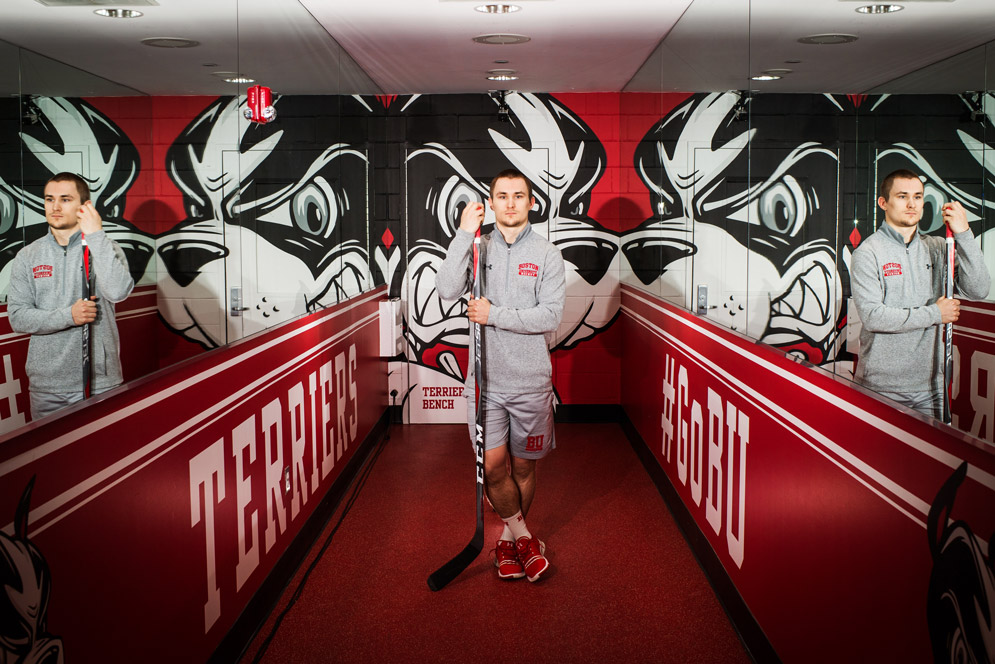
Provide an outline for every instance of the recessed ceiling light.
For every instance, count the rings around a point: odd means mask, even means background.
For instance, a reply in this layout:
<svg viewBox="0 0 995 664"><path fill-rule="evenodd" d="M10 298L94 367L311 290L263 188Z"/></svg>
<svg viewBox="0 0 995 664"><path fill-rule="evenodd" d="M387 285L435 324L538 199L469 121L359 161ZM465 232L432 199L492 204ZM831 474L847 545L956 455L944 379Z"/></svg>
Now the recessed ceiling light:
<svg viewBox="0 0 995 664"><path fill-rule="evenodd" d="M523 35L513 34L487 34L474 37L473 41L478 43L502 45L519 44L529 42L531 38Z"/></svg>
<svg viewBox="0 0 995 664"><path fill-rule="evenodd" d="M148 46L162 48L189 48L199 46L199 42L191 39L174 37L152 37L152 38L141 39L141 43Z"/></svg>
<svg viewBox="0 0 995 664"><path fill-rule="evenodd" d="M853 42L857 40L857 36L848 34L836 34L831 33L827 34L820 34L807 36L799 39L797 41L804 44L827 45L831 45L849 43Z"/></svg>
<svg viewBox="0 0 995 664"><path fill-rule="evenodd" d="M503 59L499 59L497 60L493 60L494 64L507 64L510 62L507 60Z"/></svg>
<svg viewBox="0 0 995 664"><path fill-rule="evenodd" d="M864 14L883 14L892 13L903 10L905 8L901 5L893 4L875 4L858 7L855 11Z"/></svg>
<svg viewBox="0 0 995 664"><path fill-rule="evenodd" d="M251 83L256 81L248 76L238 74L235 72L225 71L220 71L216 72L211 72L211 75L216 76L229 83Z"/></svg>
<svg viewBox="0 0 995 664"><path fill-rule="evenodd" d="M781 77L788 74L792 73L793 70L785 68L776 68L762 71L761 73L773 76Z"/></svg>
<svg viewBox="0 0 995 664"><path fill-rule="evenodd" d="M493 81L509 81L518 79L517 73L515 70L505 69L495 69L487 72L487 79Z"/></svg>
<svg viewBox="0 0 995 664"><path fill-rule="evenodd" d="M503 14L516 12L520 10L521 6L510 4L486 4L475 7L476 11L484 13L495 14Z"/></svg>
<svg viewBox="0 0 995 664"><path fill-rule="evenodd" d="M777 80L782 77L778 75L766 74L755 75L755 76L751 77L751 80L758 81L770 81Z"/></svg>
<svg viewBox="0 0 995 664"><path fill-rule="evenodd" d="M792 60L787 60L786 59L785 64L799 64L803 61L795 59L790 59Z"/></svg>
<svg viewBox="0 0 995 664"><path fill-rule="evenodd" d="M137 18L143 16L143 12L135 10L125 9L99 9L94 11L94 13L100 16L111 18Z"/></svg>

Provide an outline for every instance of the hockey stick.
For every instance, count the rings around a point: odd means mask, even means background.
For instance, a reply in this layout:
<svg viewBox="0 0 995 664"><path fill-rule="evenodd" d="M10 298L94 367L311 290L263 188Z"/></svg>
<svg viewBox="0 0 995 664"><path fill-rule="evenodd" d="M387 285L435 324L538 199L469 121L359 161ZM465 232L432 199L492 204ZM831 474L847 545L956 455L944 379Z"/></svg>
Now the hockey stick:
<svg viewBox="0 0 995 664"><path fill-rule="evenodd" d="M481 328L479 323L473 323L474 338L473 342L475 379L475 441L476 463L476 529L472 539L460 553L429 576L428 585L433 592L443 588L464 570L480 553L483 547L484 523L483 515L484 459L484 450L481 390L483 384L482 369L483 361L481 339ZM479 261L480 230L478 227L473 247L473 283L472 292L474 300L480 298L481 292Z"/></svg>
<svg viewBox="0 0 995 664"><path fill-rule="evenodd" d="M82 373L84 398L89 398L91 391L91 361L90 338L90 323L84 323L82 327ZM91 296L89 250L85 235L81 233L81 239L83 255L82 270L82 297L83 301L89 301Z"/></svg>
<svg viewBox="0 0 995 664"><path fill-rule="evenodd" d="M944 384L943 421L948 424L952 423L951 406L952 385L953 377L953 350L952 343L953 327L952 323L946 323L944 333ZM946 238L947 260L945 280L944 295L948 299L953 297L955 249L955 244L952 232L948 224L946 228Z"/></svg>

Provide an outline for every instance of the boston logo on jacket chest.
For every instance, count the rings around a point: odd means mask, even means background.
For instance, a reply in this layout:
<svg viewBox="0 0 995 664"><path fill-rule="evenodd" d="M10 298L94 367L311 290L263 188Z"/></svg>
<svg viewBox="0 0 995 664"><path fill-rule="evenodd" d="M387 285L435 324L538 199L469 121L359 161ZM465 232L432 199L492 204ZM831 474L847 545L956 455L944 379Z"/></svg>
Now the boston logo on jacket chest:
<svg viewBox="0 0 995 664"><path fill-rule="evenodd" d="M38 265L32 268L33 275L35 279L42 278L47 278L52 276L53 272L53 267L50 265Z"/></svg>
<svg viewBox="0 0 995 664"><path fill-rule="evenodd" d="M538 265L531 263L520 263L518 274L522 276L537 277L538 275Z"/></svg>
<svg viewBox="0 0 995 664"><path fill-rule="evenodd" d="M885 277L892 276L902 276L902 267L900 263L889 262L891 263L885 263L882 267L883 273Z"/></svg>

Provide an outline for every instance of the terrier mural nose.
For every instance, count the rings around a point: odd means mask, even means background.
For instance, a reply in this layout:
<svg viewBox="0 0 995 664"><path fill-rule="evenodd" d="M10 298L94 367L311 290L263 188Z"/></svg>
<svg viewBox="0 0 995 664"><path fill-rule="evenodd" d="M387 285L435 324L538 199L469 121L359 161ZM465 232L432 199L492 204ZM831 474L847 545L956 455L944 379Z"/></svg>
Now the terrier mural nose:
<svg viewBox="0 0 995 664"><path fill-rule="evenodd" d="M151 239L144 236L140 239L125 237L115 237L114 240L120 247L125 254L130 274L137 284L144 274L153 254L153 247L150 245Z"/></svg>
<svg viewBox="0 0 995 664"><path fill-rule="evenodd" d="M576 266L576 273L591 285L596 285L604 278L613 258L618 252L618 247L613 241L595 236L587 238L585 241L579 242L569 236L564 240L555 240L554 243L560 250L564 260Z"/></svg>
<svg viewBox="0 0 995 664"><path fill-rule="evenodd" d="M213 261L225 258L229 253L227 248L217 243L200 240L175 240L161 245L157 251L171 278L182 287L189 286L197 277L205 265Z"/></svg>
<svg viewBox="0 0 995 664"><path fill-rule="evenodd" d="M696 248L692 242L686 239L653 235L649 233L634 232L631 239L623 243L621 250L630 264L634 274L645 285L650 284L664 274L670 264L696 254Z"/></svg>

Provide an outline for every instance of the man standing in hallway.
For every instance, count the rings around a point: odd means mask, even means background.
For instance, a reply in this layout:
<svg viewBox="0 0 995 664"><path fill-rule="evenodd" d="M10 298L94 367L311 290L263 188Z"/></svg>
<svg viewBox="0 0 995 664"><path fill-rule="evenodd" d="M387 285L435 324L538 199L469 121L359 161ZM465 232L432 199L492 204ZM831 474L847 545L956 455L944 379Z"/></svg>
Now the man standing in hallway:
<svg viewBox="0 0 995 664"><path fill-rule="evenodd" d="M900 170L888 175L882 182L877 203L885 214L885 223L854 251L852 259L852 292L861 322L859 357L855 377L862 384L900 403L932 417L942 418L944 397L942 337L940 331L942 324L955 322L959 318L960 300L944 297L946 243L943 238L918 233L924 205L924 186L919 176L912 171ZM986 298L990 285L990 278L980 249L970 229L964 207L957 200L942 205L943 220L954 234L956 245L956 285L958 293L976 299Z"/></svg>
<svg viewBox="0 0 995 664"><path fill-rule="evenodd" d="M73 173L58 173L47 182L44 189L44 203L49 232L20 250L12 263L8 301L8 314L13 331L31 335L26 363L32 419L36 420L84 398L82 325L90 325L91 370L93 394L109 390L122 382L118 332L113 303L122 301L130 294L134 285L123 250L102 230L102 219L92 203L87 182ZM83 241L84 234L89 251L89 267L94 288L89 299L82 299Z"/></svg>
<svg viewBox="0 0 995 664"><path fill-rule="evenodd" d="M468 301L468 320L481 326L485 377L479 407L483 410L485 490L492 505L505 524L494 551L498 577L536 581L548 568L544 544L529 531L525 521L536 490L536 463L554 447L553 395L551 362L545 335L559 327L565 300L565 274L562 256L554 245L534 231L527 218L535 203L529 181L522 173L509 169L498 174L491 184L488 203L495 216L495 229L480 240L481 298ZM486 212L482 203L470 202L462 212L459 225L435 280L439 297L452 301L469 292L472 285L472 243ZM471 361L466 384L468 419L472 441L475 430L475 402L473 365Z"/></svg>

